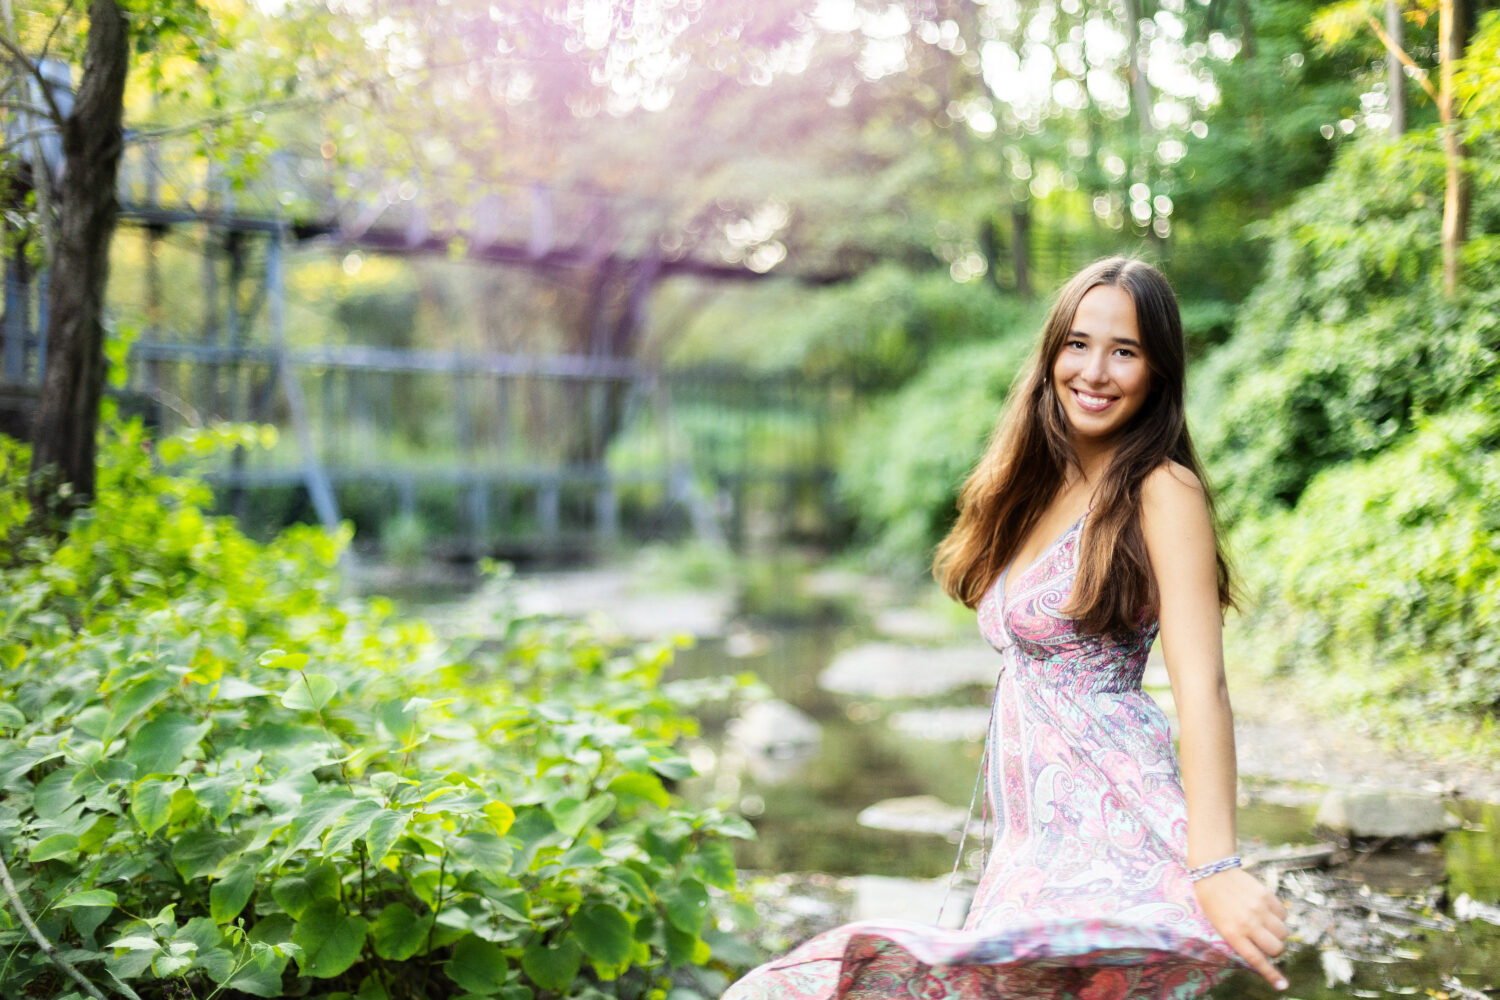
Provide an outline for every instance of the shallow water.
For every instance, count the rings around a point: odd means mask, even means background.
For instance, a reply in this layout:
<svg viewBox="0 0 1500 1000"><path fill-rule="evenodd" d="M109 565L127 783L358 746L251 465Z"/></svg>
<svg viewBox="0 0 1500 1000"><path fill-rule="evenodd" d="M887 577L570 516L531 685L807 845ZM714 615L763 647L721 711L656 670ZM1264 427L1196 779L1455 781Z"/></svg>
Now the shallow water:
<svg viewBox="0 0 1500 1000"><path fill-rule="evenodd" d="M822 746L798 767L779 762L792 776L776 783L756 779L722 740L725 717L704 713L705 734L712 749L713 774L692 792L739 807L757 828L758 840L741 846L740 867L772 871L807 871L930 879L949 875L955 863L955 845L943 836L868 829L855 822L861 809L888 798L927 794L959 807L968 806L979 767L980 740L921 740L892 725L892 716L937 708L987 706L990 690L975 684L921 700L834 695L818 687L818 676L836 655L868 637L849 625L767 629L754 655L730 657L722 641L709 640L678 654L677 676L704 676L749 670L757 674L775 694L814 718L822 728ZM1432 898L1436 917L1453 916L1453 901L1464 894L1483 903L1500 906L1500 806L1468 802L1457 806L1467 824L1434 845L1358 856L1336 868L1321 889L1340 900L1338 927L1321 935L1319 946L1303 945L1283 963L1291 985L1288 996L1306 999L1403 996L1480 1000L1500 985L1500 928L1480 920L1460 921L1444 929L1426 929L1345 905L1363 891L1405 899ZM1317 842L1312 807L1322 789L1248 779L1238 820L1243 846ZM1269 998L1278 994L1248 974L1220 987L1214 997Z"/></svg>

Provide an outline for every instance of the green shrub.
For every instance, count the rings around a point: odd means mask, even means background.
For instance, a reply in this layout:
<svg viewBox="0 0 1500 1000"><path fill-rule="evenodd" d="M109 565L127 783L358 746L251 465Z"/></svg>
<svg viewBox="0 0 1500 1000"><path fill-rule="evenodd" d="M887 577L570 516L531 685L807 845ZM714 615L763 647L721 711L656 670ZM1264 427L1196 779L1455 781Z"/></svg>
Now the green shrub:
<svg viewBox="0 0 1500 1000"><path fill-rule="evenodd" d="M1424 423L1400 445L1375 458L1330 469L1314 478L1295 509L1244 524L1233 539L1256 600L1245 627L1269 667L1316 685L1325 704L1392 707L1414 725L1446 717L1474 719L1500 715L1500 646L1494 630L1500 607L1500 416L1492 399Z"/></svg>
<svg viewBox="0 0 1500 1000"><path fill-rule="evenodd" d="M855 515L877 559L913 569L923 564L953 519L958 488L979 457L998 416L1007 391L1032 345L1034 329L1018 329L1002 340L956 347L938 356L903 389L875 403L851 431L838 472L838 488L844 502Z"/></svg>
<svg viewBox="0 0 1500 1000"><path fill-rule="evenodd" d="M1410 433L1419 417L1456 405L1500 370L1500 246L1492 234L1500 233L1500 143L1495 135L1477 138L1473 157L1477 169L1466 294L1446 300L1439 289L1443 159L1437 138L1429 132L1395 144L1374 135L1346 147L1328 176L1270 224L1271 250L1267 276L1245 305L1234 338L1195 371L1193 399L1206 429L1203 452L1230 519L1291 505L1318 471L1344 461L1376 455Z"/></svg>
<svg viewBox="0 0 1500 1000"><path fill-rule="evenodd" d="M228 520L205 516L206 488L161 474L138 425L112 431L103 457L97 506L79 515L58 547L23 540L0 578L0 849L24 904L65 958L109 993L155 998L223 995L361 997L664 997L676 970L696 967L695 980L710 994L725 980L719 956L737 947L708 917L710 888L732 889L736 877L728 839L750 833L740 818L685 807L670 788L692 770L674 745L696 725L682 711L724 683L659 682L670 647L619 653L573 628L523 620L500 623L503 639L457 649L381 602L341 601L334 567L341 541L298 527L263 545L247 540ZM8 905L0 914L0 996L64 995L71 986L32 943ZM0 536L21 537L24 450L0 438ZM247 439L242 432L208 432L160 443L166 461Z"/></svg>

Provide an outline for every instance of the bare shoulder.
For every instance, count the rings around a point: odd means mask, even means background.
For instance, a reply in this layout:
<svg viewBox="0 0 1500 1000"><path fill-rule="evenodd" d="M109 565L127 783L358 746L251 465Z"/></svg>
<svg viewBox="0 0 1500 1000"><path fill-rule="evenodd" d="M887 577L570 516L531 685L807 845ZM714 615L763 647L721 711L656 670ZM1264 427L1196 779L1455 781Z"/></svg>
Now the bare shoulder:
<svg viewBox="0 0 1500 1000"><path fill-rule="evenodd" d="M1206 493L1203 485L1197 476L1185 466L1173 461L1167 461L1148 474L1142 484L1142 497L1143 507L1146 512L1159 511L1171 514L1206 508Z"/></svg>
<svg viewBox="0 0 1500 1000"><path fill-rule="evenodd" d="M1165 502L1169 504L1183 504L1187 502L1203 503L1203 484L1188 466L1169 461L1161 463L1146 476L1146 481L1142 485L1142 497L1149 505L1153 502Z"/></svg>

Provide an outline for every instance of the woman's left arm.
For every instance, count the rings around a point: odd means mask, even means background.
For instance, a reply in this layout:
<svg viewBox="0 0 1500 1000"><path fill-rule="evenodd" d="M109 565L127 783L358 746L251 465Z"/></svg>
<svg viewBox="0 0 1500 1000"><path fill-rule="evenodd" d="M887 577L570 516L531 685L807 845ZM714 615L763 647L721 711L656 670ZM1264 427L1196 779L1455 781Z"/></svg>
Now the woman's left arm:
<svg viewBox="0 0 1500 1000"><path fill-rule="evenodd" d="M1214 530L1202 486L1190 471L1175 464L1158 469L1145 480L1142 497L1142 528L1159 595L1160 635L1179 723L1180 770L1187 804L1187 866L1198 867L1237 853L1236 810L1237 773L1232 717L1225 680ZM1283 905L1258 879L1241 869L1231 869L1194 882L1197 897L1211 923L1231 947L1278 990L1287 984L1270 960L1282 953L1287 932Z"/></svg>

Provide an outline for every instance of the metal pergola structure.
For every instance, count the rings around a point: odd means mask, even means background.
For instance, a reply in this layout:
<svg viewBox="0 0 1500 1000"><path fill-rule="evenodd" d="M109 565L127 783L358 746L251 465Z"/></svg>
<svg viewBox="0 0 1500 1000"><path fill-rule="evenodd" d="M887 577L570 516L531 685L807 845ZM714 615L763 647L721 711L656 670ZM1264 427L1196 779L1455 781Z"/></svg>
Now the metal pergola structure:
<svg viewBox="0 0 1500 1000"><path fill-rule="evenodd" d="M260 463L238 452L209 476L242 508L249 491L302 488L318 521L332 529L349 510L342 498L379 492L390 509L413 516L433 490L453 496L453 547L465 555L551 553L610 544L621 533L622 507L675 506L695 534L715 539L742 522L746 490L774 487L790 509L799 493L823 489L828 475L826 431L839 395L836 387L813 385L779 393L818 459L722 470L708 482L694 471L703 450L672 427L673 386L702 405L736 396L756 382L719 373L664 375L633 356L656 282L683 273L715 281L755 280L763 276L741 265L661 248L685 243L663 239L659 221L632 240L591 240L599 193L555 190L532 181L478 193L465 230L439 230L408 187L346 185L364 194L337 194L323 158L277 154L251 179L233 179L187 141L137 137L128 140L119 181L120 221L151 242L182 226L203 232L203 296L216 304L199 335L173 337L151 329L133 343L129 359L130 389L164 427L209 418L277 423L289 431L296 462ZM601 300L586 353L549 354L298 344L286 329L287 256L292 248L307 245L390 254L450 254L457 239L471 261L554 274L584 269L616 276L613 311ZM0 324L0 406L33 397L46 363L46 271L34 271L21 253L4 259L5 312ZM443 462L393 458L334 438L330 426L351 414L373 425L404 389L426 400L449 396L452 450ZM484 445L499 427L520 422L536 440L564 432L593 442L580 456L510 455ZM637 468L611 468L603 447L623 421L645 414L661 441L654 461ZM713 418L743 425L751 411Z"/></svg>

